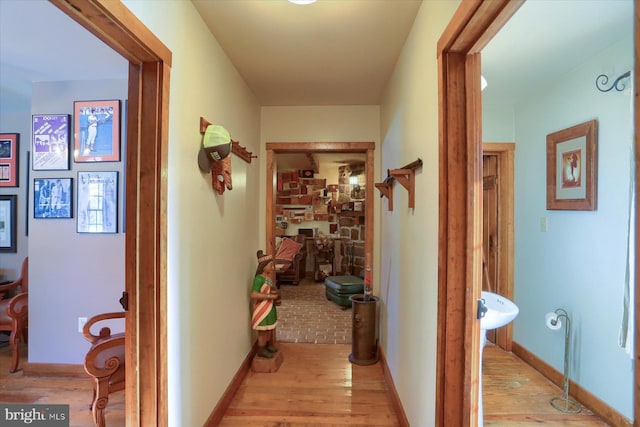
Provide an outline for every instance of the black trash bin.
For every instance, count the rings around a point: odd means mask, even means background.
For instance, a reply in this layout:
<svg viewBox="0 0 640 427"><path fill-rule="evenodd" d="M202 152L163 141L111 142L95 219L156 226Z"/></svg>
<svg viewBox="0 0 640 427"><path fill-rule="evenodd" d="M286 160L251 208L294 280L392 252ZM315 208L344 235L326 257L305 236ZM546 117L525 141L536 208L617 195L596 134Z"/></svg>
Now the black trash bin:
<svg viewBox="0 0 640 427"><path fill-rule="evenodd" d="M368 301L365 301L365 296L362 294L356 294L349 297L352 302L352 352L349 356L350 362L360 365L370 365L376 363L378 360L376 333L376 317L378 297L370 296Z"/></svg>

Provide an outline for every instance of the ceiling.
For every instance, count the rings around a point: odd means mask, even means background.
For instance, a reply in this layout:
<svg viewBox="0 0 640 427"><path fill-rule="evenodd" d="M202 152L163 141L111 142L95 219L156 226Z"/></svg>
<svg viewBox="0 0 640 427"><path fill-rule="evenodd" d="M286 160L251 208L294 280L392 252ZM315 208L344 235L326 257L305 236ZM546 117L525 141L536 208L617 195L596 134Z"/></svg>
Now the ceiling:
<svg viewBox="0 0 640 427"><path fill-rule="evenodd" d="M633 39L633 0L530 0L525 2L516 13L482 51L482 73L489 84L482 93L483 105L517 105L544 86L551 84L611 45L625 38ZM629 70L603 70L603 72L615 72L621 74Z"/></svg>
<svg viewBox="0 0 640 427"><path fill-rule="evenodd" d="M226 1L192 0L211 31L254 92L262 105L377 105L421 5L420 0L320 0L310 5L297 5L284 0L256 0Z"/></svg>
<svg viewBox="0 0 640 427"><path fill-rule="evenodd" d="M306 6L290 4L285 0L238 0L232 1L192 0L195 6L262 105L377 105L421 4L419 0L321 0ZM537 86L566 73L632 30L633 0L528 0L484 50L482 56L483 72L489 84L483 93L483 104L515 104ZM128 70L126 61L45 0L0 0L0 83L4 95L7 87L16 91L38 81L126 78Z"/></svg>

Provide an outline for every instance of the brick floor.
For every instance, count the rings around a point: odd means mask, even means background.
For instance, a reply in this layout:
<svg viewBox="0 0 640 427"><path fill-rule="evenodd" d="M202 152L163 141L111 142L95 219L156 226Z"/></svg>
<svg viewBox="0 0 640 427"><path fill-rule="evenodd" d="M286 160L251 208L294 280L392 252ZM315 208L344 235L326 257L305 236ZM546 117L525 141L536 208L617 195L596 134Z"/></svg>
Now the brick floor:
<svg viewBox="0 0 640 427"><path fill-rule="evenodd" d="M284 342L330 344L350 344L352 340L352 311L350 307L344 308L327 299L325 295L325 288L323 282L316 282L311 279L304 279L297 285L282 284L280 288L282 303L277 309L278 318L277 339Z"/></svg>

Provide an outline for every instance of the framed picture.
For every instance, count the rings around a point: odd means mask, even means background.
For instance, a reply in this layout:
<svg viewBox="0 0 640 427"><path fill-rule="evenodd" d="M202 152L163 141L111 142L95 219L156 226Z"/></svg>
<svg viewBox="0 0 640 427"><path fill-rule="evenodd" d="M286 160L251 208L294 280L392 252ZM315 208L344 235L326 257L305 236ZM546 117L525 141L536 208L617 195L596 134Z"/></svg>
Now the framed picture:
<svg viewBox="0 0 640 427"><path fill-rule="evenodd" d="M16 195L0 195L0 252L17 252L16 241L17 232L16 213L17 207L16 203L17 197Z"/></svg>
<svg viewBox="0 0 640 427"><path fill-rule="evenodd" d="M104 100L100 101L74 101L74 162L99 162L120 161L120 100Z"/></svg>
<svg viewBox="0 0 640 427"><path fill-rule="evenodd" d="M32 155L33 170L68 170L70 165L69 147L70 121L70 115L64 114L55 114L51 115L32 115Z"/></svg>
<svg viewBox="0 0 640 427"><path fill-rule="evenodd" d="M597 202L597 120L592 120L575 126L547 135L547 210L596 210Z"/></svg>
<svg viewBox="0 0 640 427"><path fill-rule="evenodd" d="M118 172L114 171L107 172L78 172L77 185L77 233L117 233L118 215Z"/></svg>
<svg viewBox="0 0 640 427"><path fill-rule="evenodd" d="M0 187L18 187L18 168L19 138L19 134L15 133L2 133L0 136Z"/></svg>
<svg viewBox="0 0 640 427"><path fill-rule="evenodd" d="M72 205L73 193L72 178L34 178L33 193L34 218L39 219L46 218L50 219L67 218L72 218L73 207Z"/></svg>

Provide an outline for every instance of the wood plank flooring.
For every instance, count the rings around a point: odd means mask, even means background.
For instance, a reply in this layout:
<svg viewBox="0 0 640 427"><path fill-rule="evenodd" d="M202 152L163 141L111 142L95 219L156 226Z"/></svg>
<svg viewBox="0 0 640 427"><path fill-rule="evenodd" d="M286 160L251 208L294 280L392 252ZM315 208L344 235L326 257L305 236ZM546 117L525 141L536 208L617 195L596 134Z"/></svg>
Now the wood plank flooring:
<svg viewBox="0 0 640 427"><path fill-rule="evenodd" d="M390 396L384 382L381 365L361 366L351 364L347 359L352 347L346 344L309 344L279 343L285 361L276 374L249 373L229 407L220 425L233 427L306 426L398 426L399 422L391 404ZM585 408L580 414L564 414L548 404L551 397L562 396L562 391L517 357L488 344L485 348L483 369L485 426L500 427L530 427L543 425L554 427L601 427L607 425ZM11 353L8 344L0 344L0 403L46 403L70 405L70 425L74 427L93 427L89 406L92 396L92 385L89 379L24 377L21 370L13 374L8 373ZM124 392L111 394L106 413L107 427L124 427ZM27 362L24 355L20 363Z"/></svg>
<svg viewBox="0 0 640 427"><path fill-rule="evenodd" d="M17 372L10 375L9 370L11 358L11 351L7 343L2 343L0 347L0 403L66 404L70 405L69 411L70 427L93 427L92 413L89 407L93 396L93 385L90 379L72 378L32 377L24 376L22 368L27 361L26 355L27 351L26 345L22 347L20 364ZM105 417L107 427L125 427L124 392L122 391L110 395Z"/></svg>
<svg viewBox="0 0 640 427"><path fill-rule="evenodd" d="M548 401L554 397L563 397L563 390L557 387L533 368L511 353L504 351L489 342L484 348L483 363L483 390L484 412L484 426L501 427L526 427L542 425L556 427L596 427L609 426L585 407L579 414L566 414L554 408Z"/></svg>
<svg viewBox="0 0 640 427"><path fill-rule="evenodd" d="M276 374L250 372L241 386L221 422L221 426L263 427L274 426L342 426L346 425L365 426L399 426L385 383L381 365L361 366L352 364L347 360L352 346L344 344L305 344L279 343L285 361Z"/></svg>

